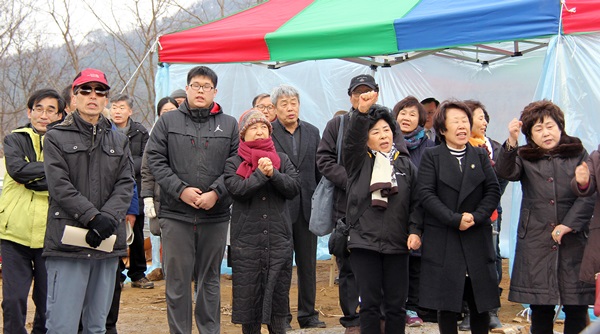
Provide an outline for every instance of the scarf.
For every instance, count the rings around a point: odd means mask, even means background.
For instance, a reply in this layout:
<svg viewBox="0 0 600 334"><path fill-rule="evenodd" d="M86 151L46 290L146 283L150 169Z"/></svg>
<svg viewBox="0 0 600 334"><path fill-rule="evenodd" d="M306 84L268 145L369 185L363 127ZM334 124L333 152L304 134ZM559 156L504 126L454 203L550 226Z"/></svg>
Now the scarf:
<svg viewBox="0 0 600 334"><path fill-rule="evenodd" d="M387 209L388 197L399 192L395 173L394 172L393 162L398 152L393 145L392 149L389 153L385 153L377 151L371 151L375 158L371 177L370 188L372 203L370 204L374 207L378 207L383 209Z"/></svg>
<svg viewBox="0 0 600 334"><path fill-rule="evenodd" d="M425 131L421 126L417 126L417 128L413 131L405 135L404 136L403 134L406 145L409 150L413 150L420 146L423 141L427 139L428 139L425 133Z"/></svg>
<svg viewBox="0 0 600 334"><path fill-rule="evenodd" d="M259 158L266 157L272 160L273 168L279 170L281 162L273 143L272 139L270 137L266 139L258 140L248 142L244 141L239 142L238 154L243 160L235 173L245 179L249 178L252 173L257 168Z"/></svg>

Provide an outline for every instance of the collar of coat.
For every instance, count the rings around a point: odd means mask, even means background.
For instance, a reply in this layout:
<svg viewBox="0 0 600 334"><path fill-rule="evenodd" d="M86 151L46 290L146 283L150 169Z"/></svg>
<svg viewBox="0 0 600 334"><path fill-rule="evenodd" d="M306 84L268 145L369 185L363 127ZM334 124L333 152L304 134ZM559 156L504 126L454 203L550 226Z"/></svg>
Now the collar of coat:
<svg viewBox="0 0 600 334"><path fill-rule="evenodd" d="M518 149L518 153L521 158L530 161L536 161L548 156L556 156L562 158L570 158L578 156L583 152L584 148L580 139L576 137L573 137L563 134L557 146L549 151L541 148L531 141L526 145Z"/></svg>

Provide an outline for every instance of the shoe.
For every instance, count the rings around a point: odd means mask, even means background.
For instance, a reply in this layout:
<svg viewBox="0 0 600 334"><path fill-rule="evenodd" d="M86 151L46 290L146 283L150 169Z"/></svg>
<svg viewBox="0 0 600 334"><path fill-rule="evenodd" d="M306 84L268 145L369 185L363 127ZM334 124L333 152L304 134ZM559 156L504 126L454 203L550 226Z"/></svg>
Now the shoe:
<svg viewBox="0 0 600 334"><path fill-rule="evenodd" d="M502 327L502 325L498 317L498 309L494 309L496 310L489 311L490 320L489 324L489 328L491 329L500 328Z"/></svg>
<svg viewBox="0 0 600 334"><path fill-rule="evenodd" d="M326 324L318 319L319 318L311 318L305 322L303 322L300 324L300 328L304 329L307 328L326 328Z"/></svg>
<svg viewBox="0 0 600 334"><path fill-rule="evenodd" d="M411 327L419 327L423 325L423 320L418 316L416 312L411 310L407 310L406 313L406 326Z"/></svg>
<svg viewBox="0 0 600 334"><path fill-rule="evenodd" d="M437 323L437 311L429 309L420 308L417 312L418 316L423 320L423 322L433 323Z"/></svg>
<svg viewBox="0 0 600 334"><path fill-rule="evenodd" d="M346 327L344 334L360 334L360 326L352 326L350 327Z"/></svg>
<svg viewBox="0 0 600 334"><path fill-rule="evenodd" d="M468 313L466 313L462 321L458 326L459 331L470 331L470 314Z"/></svg>
<svg viewBox="0 0 600 334"><path fill-rule="evenodd" d="M132 281L131 284L131 285L133 288L150 289L154 288L154 283L148 280L148 278L144 276L140 279L136 281Z"/></svg>

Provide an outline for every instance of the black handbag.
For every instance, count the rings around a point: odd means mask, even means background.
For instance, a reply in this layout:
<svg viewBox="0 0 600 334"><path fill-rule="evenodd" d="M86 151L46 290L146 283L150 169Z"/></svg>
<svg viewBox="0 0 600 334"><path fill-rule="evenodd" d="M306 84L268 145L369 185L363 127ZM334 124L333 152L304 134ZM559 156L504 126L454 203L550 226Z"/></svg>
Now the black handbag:
<svg viewBox="0 0 600 334"><path fill-rule="evenodd" d="M328 244L329 253L337 257L341 258L345 258L350 255L350 251L348 248L349 232L353 225L346 224L346 216L338 220L334 229L330 236Z"/></svg>

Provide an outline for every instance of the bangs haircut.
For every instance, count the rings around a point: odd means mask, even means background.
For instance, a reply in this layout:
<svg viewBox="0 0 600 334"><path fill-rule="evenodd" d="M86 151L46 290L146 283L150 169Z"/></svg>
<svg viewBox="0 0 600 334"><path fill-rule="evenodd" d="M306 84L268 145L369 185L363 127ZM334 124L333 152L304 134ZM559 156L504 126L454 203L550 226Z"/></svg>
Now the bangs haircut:
<svg viewBox="0 0 600 334"><path fill-rule="evenodd" d="M445 124L447 117L447 109L457 109L461 110L465 112L468 118L469 122L469 129L471 129L473 122L473 118L471 110L464 102L456 100L444 100L439 106L436 112L433 117L433 127L442 142L446 142L445 137L442 133L448 131Z"/></svg>
<svg viewBox="0 0 600 334"><path fill-rule="evenodd" d="M214 86L214 88L217 88L217 83L218 79L217 75L213 70L208 67L204 66L198 66L193 68L188 72L187 79L187 85L189 85L191 81L194 77L203 76L209 78Z"/></svg>
<svg viewBox="0 0 600 334"><path fill-rule="evenodd" d="M427 117L426 111L422 104L418 101L416 97L412 96L408 96L401 100L394 106L392 110L393 118L397 119L399 112L403 109L407 107L416 107L418 111L419 117L418 121L418 125L422 127L425 125Z"/></svg>
<svg viewBox="0 0 600 334"><path fill-rule="evenodd" d="M555 104L547 100L542 100L533 102L526 106L522 112L521 111L520 121L522 121L522 132L525 136L529 144L532 143L531 136L533 126L538 123L543 121L544 117L551 117L557 124L562 134L565 134L565 120L563 111Z"/></svg>
<svg viewBox="0 0 600 334"><path fill-rule="evenodd" d="M270 95L271 97L271 101L276 107L277 103L278 99L279 99L285 96L290 97L295 97L299 100L297 101L300 102L300 97L298 91L293 87L289 85L281 85L279 86L274 88Z"/></svg>

